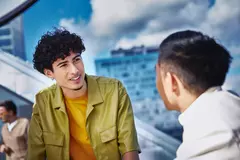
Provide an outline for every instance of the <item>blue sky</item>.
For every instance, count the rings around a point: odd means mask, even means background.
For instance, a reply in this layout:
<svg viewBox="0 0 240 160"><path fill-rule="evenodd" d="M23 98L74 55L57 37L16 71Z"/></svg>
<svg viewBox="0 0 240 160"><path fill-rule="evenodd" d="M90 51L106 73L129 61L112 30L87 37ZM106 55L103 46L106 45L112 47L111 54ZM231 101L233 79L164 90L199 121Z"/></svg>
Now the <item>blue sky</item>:
<svg viewBox="0 0 240 160"><path fill-rule="evenodd" d="M52 27L58 27L61 18L71 18L80 19L88 21L90 17L91 13L91 6L89 2L89 0L81 0L81 4L79 0L70 0L72 1L64 0L53 1L45 0L41 0L37 2L37 3L24 13L24 27L25 43L27 55L28 60L31 61L32 59L32 53L34 52L34 48L41 36L43 34L47 31L52 29Z"/></svg>
<svg viewBox="0 0 240 160"><path fill-rule="evenodd" d="M240 0L168 0L153 0L149 1L143 0L130 0L126 1L120 0L73 0L69 1L65 0L54 1L40 0L34 6L24 13L24 25L25 43L28 60L31 61L33 52L36 45L42 34L56 26L62 26L69 30L78 34L84 39L86 50L83 56L86 72L90 74L95 74L95 69L94 62L95 58L109 57L110 50L121 47L126 48L139 45L154 46L159 45L162 40L168 35L176 31L188 29L198 30L215 38L231 52L234 58L231 70L229 74L231 81L236 81L236 74L240 82L240 38L239 24L240 8Z"/></svg>

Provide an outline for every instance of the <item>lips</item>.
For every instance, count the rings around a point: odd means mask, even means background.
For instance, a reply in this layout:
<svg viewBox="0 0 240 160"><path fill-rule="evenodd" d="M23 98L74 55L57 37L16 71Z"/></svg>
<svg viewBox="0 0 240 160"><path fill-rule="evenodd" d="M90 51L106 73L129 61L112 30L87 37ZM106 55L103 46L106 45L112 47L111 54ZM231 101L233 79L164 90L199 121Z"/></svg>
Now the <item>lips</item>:
<svg viewBox="0 0 240 160"><path fill-rule="evenodd" d="M80 80L81 76L79 75L74 77L73 77L69 80L74 81Z"/></svg>

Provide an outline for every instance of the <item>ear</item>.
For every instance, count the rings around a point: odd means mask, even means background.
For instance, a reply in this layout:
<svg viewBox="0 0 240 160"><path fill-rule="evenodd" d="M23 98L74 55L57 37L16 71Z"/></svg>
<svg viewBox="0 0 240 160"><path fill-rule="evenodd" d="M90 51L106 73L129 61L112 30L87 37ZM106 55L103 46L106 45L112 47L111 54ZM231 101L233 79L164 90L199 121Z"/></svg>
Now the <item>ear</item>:
<svg viewBox="0 0 240 160"><path fill-rule="evenodd" d="M54 77L53 71L52 71L49 69L44 69L44 74L49 78L53 79Z"/></svg>
<svg viewBox="0 0 240 160"><path fill-rule="evenodd" d="M172 76L172 84L173 84L172 88L174 93L178 96L179 96L181 91L184 87L183 83L182 82L178 77L178 76L174 74L170 75Z"/></svg>
<svg viewBox="0 0 240 160"><path fill-rule="evenodd" d="M175 74L169 72L166 74L166 78L168 85L169 83L170 90L177 95L179 95L179 82L181 82Z"/></svg>

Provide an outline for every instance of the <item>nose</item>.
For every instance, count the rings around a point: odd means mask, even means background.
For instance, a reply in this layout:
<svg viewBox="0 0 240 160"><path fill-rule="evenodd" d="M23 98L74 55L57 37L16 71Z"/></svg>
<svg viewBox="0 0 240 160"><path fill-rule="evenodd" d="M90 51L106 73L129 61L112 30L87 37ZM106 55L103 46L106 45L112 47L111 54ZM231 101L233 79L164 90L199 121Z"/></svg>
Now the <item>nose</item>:
<svg viewBox="0 0 240 160"><path fill-rule="evenodd" d="M73 64L71 64L70 67L70 74L73 74L74 75L78 73L78 71L77 67Z"/></svg>

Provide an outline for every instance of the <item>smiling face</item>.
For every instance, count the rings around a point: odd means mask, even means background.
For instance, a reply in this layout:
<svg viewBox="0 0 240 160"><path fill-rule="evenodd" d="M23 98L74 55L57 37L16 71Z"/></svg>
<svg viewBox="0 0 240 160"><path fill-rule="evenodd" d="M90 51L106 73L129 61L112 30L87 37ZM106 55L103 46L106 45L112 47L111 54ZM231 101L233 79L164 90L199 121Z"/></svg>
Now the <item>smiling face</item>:
<svg viewBox="0 0 240 160"><path fill-rule="evenodd" d="M66 57L63 59L60 58L55 61L52 65L53 71L46 69L44 71L45 75L49 77L50 78L54 78L59 86L60 86L65 94L69 93L68 92L81 90L86 84L85 79L85 74L84 65L80 53L75 53L70 51L70 55Z"/></svg>

